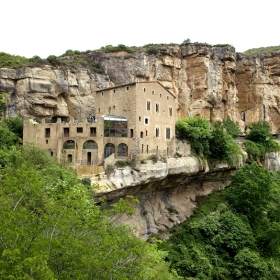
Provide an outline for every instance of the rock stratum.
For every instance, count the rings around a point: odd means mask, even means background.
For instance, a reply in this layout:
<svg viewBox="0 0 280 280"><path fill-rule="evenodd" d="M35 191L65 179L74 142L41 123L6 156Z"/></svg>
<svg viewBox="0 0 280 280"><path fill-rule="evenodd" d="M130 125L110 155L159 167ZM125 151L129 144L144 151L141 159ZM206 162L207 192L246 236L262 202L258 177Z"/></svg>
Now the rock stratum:
<svg viewBox="0 0 280 280"><path fill-rule="evenodd" d="M205 44L188 44L184 45L165 45L158 49L156 54L148 54L143 51L128 53L124 51L113 53L105 53L101 51L95 51L87 54L93 62L100 64L104 70L103 74L94 72L86 68L79 68L53 67L49 65L34 68L26 67L16 69L0 68L0 92L8 93L7 115L18 115L23 118L33 118L40 119L58 116L73 117L77 119L87 117L95 112L95 91L102 88L138 81L157 80L178 97L179 106L178 113L179 118L191 116L202 116L213 122L229 117L234 121L238 121L242 128L256 121L265 120L270 123L273 133L278 133L280 125L280 52L275 52L258 55L246 56L236 52L232 46L212 47Z"/></svg>

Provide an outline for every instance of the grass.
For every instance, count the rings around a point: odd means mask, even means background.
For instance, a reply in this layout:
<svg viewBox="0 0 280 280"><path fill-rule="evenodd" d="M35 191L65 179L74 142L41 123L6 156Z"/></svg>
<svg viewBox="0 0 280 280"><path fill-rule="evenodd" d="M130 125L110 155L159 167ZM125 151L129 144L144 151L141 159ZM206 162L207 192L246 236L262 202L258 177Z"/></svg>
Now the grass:
<svg viewBox="0 0 280 280"><path fill-rule="evenodd" d="M242 54L249 55L254 55L266 53L278 51L280 50L280 46L270 46L268 47L253 48L248 50L247 50Z"/></svg>

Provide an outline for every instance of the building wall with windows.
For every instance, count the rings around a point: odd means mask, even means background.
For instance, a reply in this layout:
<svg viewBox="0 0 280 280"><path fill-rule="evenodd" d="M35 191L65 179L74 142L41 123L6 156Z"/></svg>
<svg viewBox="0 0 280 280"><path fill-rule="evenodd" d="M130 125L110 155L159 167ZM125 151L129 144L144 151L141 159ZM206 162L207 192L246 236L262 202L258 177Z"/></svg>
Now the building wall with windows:
<svg viewBox="0 0 280 280"><path fill-rule="evenodd" d="M52 155L60 159L64 157L77 166L94 165L102 164L104 159L114 154L116 158L131 158L139 155L160 154L164 156L172 156L175 152L175 143L176 99L174 95L167 90L159 82L139 82L96 91L96 97L95 95L96 113L93 121L78 122L71 119L69 123L58 118L55 123L44 123L36 124L25 122L24 127L24 142L34 142Z"/></svg>

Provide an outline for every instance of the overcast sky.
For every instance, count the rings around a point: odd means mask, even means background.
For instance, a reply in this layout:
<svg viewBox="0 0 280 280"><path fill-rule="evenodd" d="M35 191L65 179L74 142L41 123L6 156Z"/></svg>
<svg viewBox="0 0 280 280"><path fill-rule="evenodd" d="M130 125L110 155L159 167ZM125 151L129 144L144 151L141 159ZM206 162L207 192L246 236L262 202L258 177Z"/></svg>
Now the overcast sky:
<svg viewBox="0 0 280 280"><path fill-rule="evenodd" d="M206 42L210 44L221 44L225 43L233 45L239 53L251 48L280 45L279 26L280 0L144 0L140 1L130 0L16 0L2 0L0 7L1 11L0 20L0 51L28 57L38 55L44 58L50 55L60 55L69 49L82 51L98 49L103 46L123 44L127 46L142 46L149 43L181 43L188 38L193 42Z"/></svg>

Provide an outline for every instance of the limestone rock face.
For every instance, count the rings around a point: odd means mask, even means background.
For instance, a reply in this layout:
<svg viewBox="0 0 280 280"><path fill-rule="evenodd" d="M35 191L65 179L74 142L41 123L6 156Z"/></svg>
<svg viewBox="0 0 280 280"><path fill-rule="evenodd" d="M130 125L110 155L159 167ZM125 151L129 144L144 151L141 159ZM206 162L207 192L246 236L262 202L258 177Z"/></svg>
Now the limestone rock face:
<svg viewBox="0 0 280 280"><path fill-rule="evenodd" d="M107 176L92 177L92 183L96 182L100 185L96 192L96 197L100 196L107 201L115 202L120 197L124 197L128 195L132 195L139 200L139 204L133 205L135 212L132 216L123 216L117 220L117 224L127 224L134 229L136 234L141 238L145 240L148 236L158 233L184 221L191 216L196 205L196 197L207 195L214 190L221 189L229 184L231 176L239 166L218 165L210 171L208 166L199 161L196 157L188 156L184 156L180 158L168 158L166 163L160 162L155 163L148 161L144 164L137 163L135 167L116 168L115 171ZM245 164L240 161L240 165Z"/></svg>
<svg viewBox="0 0 280 280"><path fill-rule="evenodd" d="M131 53L124 52L106 53L95 51L88 54L93 61L101 64L104 70L104 74L98 74L86 69L59 69L47 65L40 68L23 67L16 70L5 68L0 69L0 92L5 92L9 94L7 110L7 115L18 115L24 118L32 117L38 119L49 118L53 116L68 117L79 119L87 117L95 112L94 94L97 89L138 81L158 80L168 89L178 97L178 117L199 116L205 117L212 122L230 117L234 121L238 121L242 128L256 121L266 120L271 124L273 133L279 132L280 126L280 51L256 56L245 56L235 52L234 48L228 45L216 47L196 43L198 44L174 45L165 45L158 49L157 54L148 54L142 51Z"/></svg>
<svg viewBox="0 0 280 280"><path fill-rule="evenodd" d="M78 119L84 119L95 112L94 99L94 93L96 89L95 81L102 80L98 75L82 69L78 70L63 70L53 69L48 66L40 68L30 68L26 67L17 69L18 70L4 68L0 69L0 92L5 92L9 94L7 105L8 115L13 115L10 108L14 108L14 114L24 118L35 118L40 121L42 119L49 119L52 117L72 117Z"/></svg>

